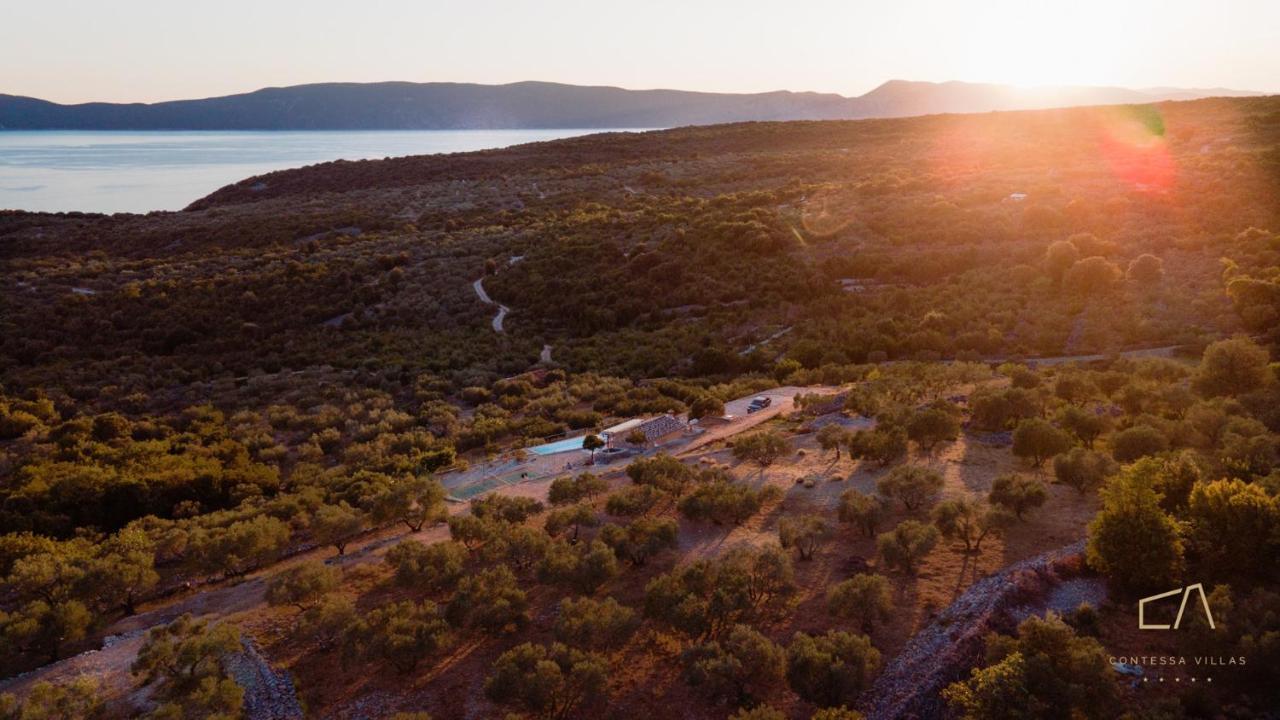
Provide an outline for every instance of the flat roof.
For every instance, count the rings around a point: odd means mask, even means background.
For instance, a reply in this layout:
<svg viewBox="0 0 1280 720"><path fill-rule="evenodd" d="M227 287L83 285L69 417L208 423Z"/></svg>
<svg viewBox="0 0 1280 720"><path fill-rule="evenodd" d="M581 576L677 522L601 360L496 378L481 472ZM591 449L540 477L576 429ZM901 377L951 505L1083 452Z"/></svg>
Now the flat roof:
<svg viewBox="0 0 1280 720"><path fill-rule="evenodd" d="M634 418L603 430L601 434L614 435L636 428L646 421L642 418Z"/></svg>

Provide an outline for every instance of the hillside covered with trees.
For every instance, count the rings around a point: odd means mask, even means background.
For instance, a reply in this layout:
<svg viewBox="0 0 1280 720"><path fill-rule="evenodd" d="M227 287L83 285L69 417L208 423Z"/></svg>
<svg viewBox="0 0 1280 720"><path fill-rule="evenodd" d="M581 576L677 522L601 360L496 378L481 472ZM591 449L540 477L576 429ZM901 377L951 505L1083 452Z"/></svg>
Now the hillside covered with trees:
<svg viewBox="0 0 1280 720"><path fill-rule="evenodd" d="M289 698L310 717L774 718L1274 718L1280 621L1280 98L1240 98L1133 106L847 122L754 123L584 137L481 153L330 163L243 180L172 214L0 214L0 717L260 718L261 698L241 670L256 657L291 676ZM632 435L624 462L598 465L595 445L565 456L579 465L458 498L454 478L511 474L544 441L595 433L625 419L669 415L682 421L680 441L657 448ZM1214 628L1192 611L1177 635L1137 632L1137 599L1200 583ZM1136 655L1248 659L1204 671L1115 660ZM764 392L774 404L752 418L726 409ZM935 639L951 651L931 657L928 677L913 664Z"/></svg>

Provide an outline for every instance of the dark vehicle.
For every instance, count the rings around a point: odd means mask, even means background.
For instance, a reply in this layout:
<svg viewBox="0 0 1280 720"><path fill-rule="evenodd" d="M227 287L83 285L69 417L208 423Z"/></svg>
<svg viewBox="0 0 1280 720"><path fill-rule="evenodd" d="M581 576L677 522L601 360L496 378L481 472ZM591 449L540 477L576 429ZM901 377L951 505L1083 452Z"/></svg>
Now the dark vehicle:
<svg viewBox="0 0 1280 720"><path fill-rule="evenodd" d="M757 396L751 400L746 411L750 414L764 409L771 405L771 398L767 396Z"/></svg>

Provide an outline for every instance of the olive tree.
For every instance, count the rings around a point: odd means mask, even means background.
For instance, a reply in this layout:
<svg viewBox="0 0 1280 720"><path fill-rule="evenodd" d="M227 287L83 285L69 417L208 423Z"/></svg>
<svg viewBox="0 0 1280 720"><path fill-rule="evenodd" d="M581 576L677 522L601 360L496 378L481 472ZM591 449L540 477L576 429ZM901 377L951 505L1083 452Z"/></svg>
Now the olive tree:
<svg viewBox="0 0 1280 720"><path fill-rule="evenodd" d="M1043 419L1033 418L1021 421L1014 430L1012 453L1017 456L1029 459L1033 467L1040 468L1047 459L1066 451L1071 447L1071 441L1068 435Z"/></svg>
<svg viewBox="0 0 1280 720"><path fill-rule="evenodd" d="M1127 467L1108 481L1101 491L1102 508L1088 527L1087 560L1090 566L1104 575L1119 589L1138 592L1175 586L1183 565L1183 544L1177 523L1160 506L1154 476L1160 472L1160 462L1147 458Z"/></svg>
<svg viewBox="0 0 1280 720"><path fill-rule="evenodd" d="M835 451L835 461L841 460L841 450L848 440L848 432L842 427L834 422L821 427L816 434L816 439L821 449L825 452Z"/></svg>
<svg viewBox="0 0 1280 720"><path fill-rule="evenodd" d="M922 466L904 465L895 468L877 481L877 491L884 497L900 501L909 512L913 512L934 502L941 491L944 484L942 476L936 472Z"/></svg>
<svg viewBox="0 0 1280 720"><path fill-rule="evenodd" d="M811 560L819 545L831 535L831 527L821 515L807 514L798 517L788 516L784 517L779 521L778 529L781 546L785 548L795 548L801 560Z"/></svg>
<svg viewBox="0 0 1280 720"><path fill-rule="evenodd" d="M757 464L763 469L768 467L790 451L790 443L781 435L773 431L756 433L736 440L732 443L734 457L743 460L748 460Z"/></svg>
<svg viewBox="0 0 1280 720"><path fill-rule="evenodd" d="M879 496L866 494L854 489L849 489L841 494L838 509L838 517L841 522L853 524L868 538L874 537L888 512L884 502Z"/></svg>
<svg viewBox="0 0 1280 720"><path fill-rule="evenodd" d="M1056 480L1075 489L1082 495L1100 487L1105 478L1114 471L1114 464L1109 458L1093 451L1082 448L1073 448L1072 450L1054 458L1053 469Z"/></svg>
<svg viewBox="0 0 1280 720"><path fill-rule="evenodd" d="M561 720L569 716L576 708L601 696L607 682L608 668L601 656L556 643L547 646L524 643L502 654L495 662L491 673L484 686L484 693L494 702L512 707L538 718Z"/></svg>
<svg viewBox="0 0 1280 720"><path fill-rule="evenodd" d="M585 500L592 500L608 489L608 483L594 474L584 472L575 477L558 478L552 482L548 492L548 502L554 506L570 505Z"/></svg>
<svg viewBox="0 0 1280 720"><path fill-rule="evenodd" d="M787 649L787 678L791 687L800 697L821 707L837 707L855 704L859 697L870 685L881 666L880 653L866 636L830 630L826 635L814 636L797 632Z"/></svg>
<svg viewBox="0 0 1280 720"><path fill-rule="evenodd" d="M877 549L888 567L899 568L908 573L914 573L919 562L937 544L940 534L937 528L932 525L912 520L908 520L901 523L891 531L879 535L877 539Z"/></svg>
<svg viewBox="0 0 1280 720"><path fill-rule="evenodd" d="M1043 483L1034 478L1016 474L1003 474L994 480L987 500L992 504L1003 508L1021 520L1026 513L1043 505L1047 498L1047 491Z"/></svg>
<svg viewBox="0 0 1280 720"><path fill-rule="evenodd" d="M365 529L365 519L363 514L352 508L345 501L337 505L325 505L317 509L311 521L311 531L314 539L325 545L332 545L340 556L345 555L345 548L351 539Z"/></svg>
<svg viewBox="0 0 1280 720"><path fill-rule="evenodd" d="M294 565L271 577L268 581L266 591L266 598L269 605L273 606L292 605L301 611L305 611L322 601L328 593L337 587L340 578L338 571L315 559Z"/></svg>
<svg viewBox="0 0 1280 720"><path fill-rule="evenodd" d="M494 632L500 632L510 627L521 628L529 621L528 600L525 592L521 589L514 573L506 565L498 565L472 575L467 575L459 581L456 594L447 606L446 615L450 623L455 626L468 625Z"/></svg>
<svg viewBox="0 0 1280 720"><path fill-rule="evenodd" d="M403 674L411 672L425 659L436 655L451 642L451 630L437 606L430 601L415 603L406 601L389 604L375 609L359 622L359 630L354 632L359 638L361 649L366 656L383 659Z"/></svg>
<svg viewBox="0 0 1280 720"><path fill-rule="evenodd" d="M927 452L931 451L937 443L956 439L960 429L959 421L953 413L945 409L935 407L922 410L916 413L909 418L906 425L906 431L909 439L919 444L921 448Z"/></svg>
<svg viewBox="0 0 1280 720"><path fill-rule="evenodd" d="M1267 351L1247 338L1234 338L1213 343L1204 351L1199 368L1193 380L1194 387L1203 395L1209 397L1243 395L1259 389L1273 381L1268 365L1269 359Z"/></svg>
<svg viewBox="0 0 1280 720"><path fill-rule="evenodd" d="M933 521L944 538L962 540L966 552L979 552L982 541L990 535L997 535L1001 533L1011 517L1004 509L988 505L970 497L962 497L941 502L933 510Z"/></svg>
<svg viewBox="0 0 1280 720"><path fill-rule="evenodd" d="M151 628L131 667L131 673L144 684L156 684L155 696L161 705L156 711L157 717L175 717L238 716L243 703L243 689L227 674L222 662L223 657L242 650L240 631L232 624L193 620L189 614L184 614L167 625Z"/></svg>
<svg viewBox="0 0 1280 720"><path fill-rule="evenodd" d="M453 540L428 544L413 540L405 540L390 549L384 559L394 570L395 582L401 586L431 590L441 590L453 586L463 574L469 553L464 545Z"/></svg>
<svg viewBox="0 0 1280 720"><path fill-rule="evenodd" d="M872 627L890 616L894 607L892 591L889 581L884 576L864 573L839 583L832 587L827 594L827 609L833 616L850 621L864 632L870 631Z"/></svg>
<svg viewBox="0 0 1280 720"><path fill-rule="evenodd" d="M590 649L605 649L621 646L632 634L640 622L634 609L618 603L616 599L609 597L599 600L588 597L564 598L560 603L554 629L556 639L571 646Z"/></svg>
<svg viewBox="0 0 1280 720"><path fill-rule="evenodd" d="M739 624L734 626L724 638L693 646L684 651L683 658L685 666L684 677L689 684L713 700L725 701L734 706L750 705L767 694L782 682L785 673L786 659L783 649L749 626Z"/></svg>

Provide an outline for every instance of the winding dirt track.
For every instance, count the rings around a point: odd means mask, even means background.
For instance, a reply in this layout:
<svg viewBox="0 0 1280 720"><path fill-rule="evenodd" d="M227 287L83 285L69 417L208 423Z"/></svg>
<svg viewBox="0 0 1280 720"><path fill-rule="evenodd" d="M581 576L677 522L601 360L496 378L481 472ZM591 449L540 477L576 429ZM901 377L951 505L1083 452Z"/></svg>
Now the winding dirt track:
<svg viewBox="0 0 1280 720"><path fill-rule="evenodd" d="M490 305L497 305L498 311L492 321L492 326L495 332L501 333L504 332L503 322L505 317L509 312L509 308L492 300L483 287L483 276L473 282L473 288L481 302Z"/></svg>

